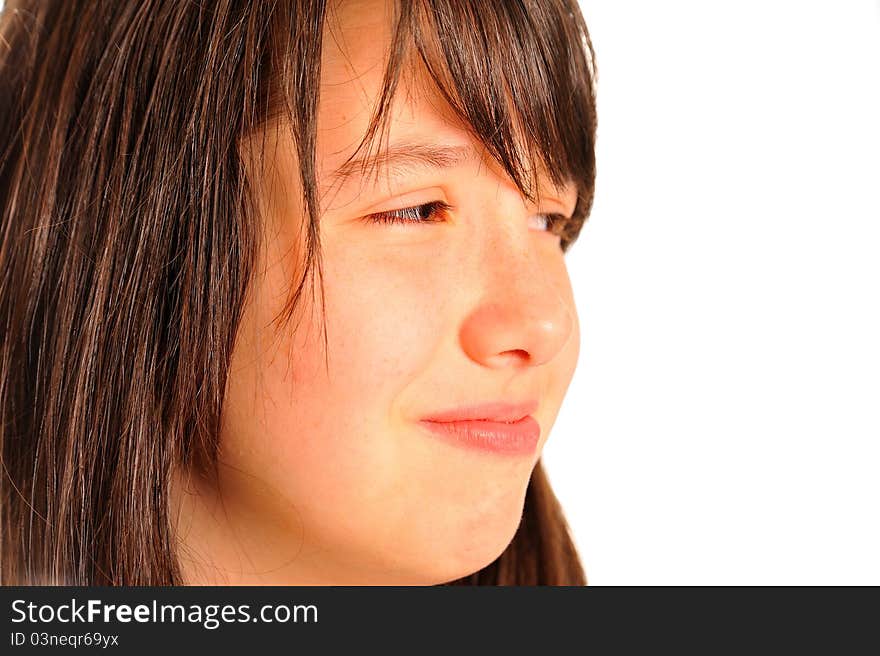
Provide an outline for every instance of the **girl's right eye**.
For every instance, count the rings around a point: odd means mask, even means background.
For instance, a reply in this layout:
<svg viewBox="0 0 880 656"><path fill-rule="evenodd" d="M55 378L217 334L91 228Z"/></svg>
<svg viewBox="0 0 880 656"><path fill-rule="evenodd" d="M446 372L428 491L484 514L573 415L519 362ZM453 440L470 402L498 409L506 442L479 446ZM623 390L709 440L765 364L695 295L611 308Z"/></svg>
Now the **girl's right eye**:
<svg viewBox="0 0 880 656"><path fill-rule="evenodd" d="M453 207L444 201L433 201L421 205L367 215L366 218L372 222L377 223L439 223Z"/></svg>

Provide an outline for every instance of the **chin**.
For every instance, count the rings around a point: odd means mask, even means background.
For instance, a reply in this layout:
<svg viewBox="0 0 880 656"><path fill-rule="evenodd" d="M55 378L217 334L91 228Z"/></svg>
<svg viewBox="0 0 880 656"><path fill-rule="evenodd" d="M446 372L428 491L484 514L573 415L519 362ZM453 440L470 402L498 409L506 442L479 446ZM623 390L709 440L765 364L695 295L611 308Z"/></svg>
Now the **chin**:
<svg viewBox="0 0 880 656"><path fill-rule="evenodd" d="M522 517L523 504L519 503L511 512L497 513L490 518L482 517L482 521L476 520L463 522L459 530L450 532L425 551L435 555L433 563L428 563L430 575L426 576L423 585L433 585L447 583L472 574L491 564L502 554L512 541Z"/></svg>

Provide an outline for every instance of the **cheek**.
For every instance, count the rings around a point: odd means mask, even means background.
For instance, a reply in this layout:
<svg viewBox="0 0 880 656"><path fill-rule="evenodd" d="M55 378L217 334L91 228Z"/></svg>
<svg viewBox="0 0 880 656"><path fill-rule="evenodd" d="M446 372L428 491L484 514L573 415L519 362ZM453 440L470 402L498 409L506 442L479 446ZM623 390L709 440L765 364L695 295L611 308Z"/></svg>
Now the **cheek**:
<svg viewBox="0 0 880 656"><path fill-rule="evenodd" d="M294 322L284 327L275 353L270 362L261 358L269 367L262 382L275 403L290 408L304 426L327 429L342 424L356 432L365 427L365 422L388 419L382 414L396 390L413 377L430 355L430 338L438 336L433 320L435 315L419 307L420 299L378 277L365 277L358 280L337 278L325 266L323 323L321 305L317 301L308 316L298 323ZM351 448L359 448L364 440L351 438Z"/></svg>
<svg viewBox="0 0 880 656"><path fill-rule="evenodd" d="M426 281L403 275L398 268L328 255L324 261L324 290L327 342L325 353L321 322L320 289L314 291L315 304L301 312L275 336L269 330L257 331L258 339L244 339L237 345L224 414L224 459L232 466L248 473L253 484L259 483L284 504L296 508L296 521L308 540L329 544L346 544L354 551L368 542L398 540L401 528L412 524L425 499L438 494L425 479L431 472L424 460L414 455L414 432L407 430L396 402L403 390L425 370L446 330L440 323L443 314L429 310L440 290L425 289ZM279 309L278 292L260 295L276 302L253 305L242 326L243 335L252 334L256 327L268 325ZM310 302L314 295L308 290L302 297ZM282 289L282 280L266 285ZM249 494L245 486L239 486L239 494Z"/></svg>
<svg viewBox="0 0 880 656"><path fill-rule="evenodd" d="M348 390L349 400L370 405L369 397L401 386L425 367L435 343L443 337L442 314L432 310L444 303L444 292L413 268L357 259L329 258L325 267L324 282L330 367L335 379L329 382Z"/></svg>
<svg viewBox="0 0 880 656"><path fill-rule="evenodd" d="M553 397L561 400L567 389L578 363L580 351L581 333L580 316L576 305L570 280L567 270L563 268L556 275L554 288L558 290L560 302L567 310L571 318L571 330L567 341L555 359L554 367L557 371L556 380L559 385L553 388Z"/></svg>
<svg viewBox="0 0 880 656"><path fill-rule="evenodd" d="M571 317L571 331L568 339L563 347L554 359L553 365L548 371L545 381L546 396L554 401L550 406L553 410L553 414L546 418L546 427L544 431L542 446L546 441L554 424L563 400L567 393L577 367L580 353L581 335L580 317L576 306L570 281L567 271L564 267L556 272L554 289L558 290L560 301L567 309Z"/></svg>
<svg viewBox="0 0 880 656"><path fill-rule="evenodd" d="M284 440L285 460L310 487L320 489L323 503L331 499L338 508L350 508L354 505L378 527L425 499L417 490L432 464L419 457L417 438L406 414L409 408L399 406L406 391L422 378L450 331L437 307L444 304L443 290L398 259L395 264L339 255L330 251L324 262L324 292L327 338L326 362L317 307L305 339L296 334L289 345L293 363L291 381L285 393L297 397L296 408L290 416L312 428L307 434L291 433L296 439ZM277 416L276 422L286 422L284 416Z"/></svg>
<svg viewBox="0 0 880 656"><path fill-rule="evenodd" d="M441 333L437 314L427 311L424 292L415 294L416 287L402 284L395 277L357 263L327 258L324 273L324 289L327 347L325 354L318 307L304 339L298 334L293 337L289 348L293 370L289 392L297 398L296 416L305 418L314 429L312 433L290 443L290 461L326 459L322 468L331 471L339 489L348 486L362 487L366 495L378 494L377 482L394 478L400 471L404 437L394 431L397 409L395 402L401 391L423 371L431 357L432 347Z"/></svg>

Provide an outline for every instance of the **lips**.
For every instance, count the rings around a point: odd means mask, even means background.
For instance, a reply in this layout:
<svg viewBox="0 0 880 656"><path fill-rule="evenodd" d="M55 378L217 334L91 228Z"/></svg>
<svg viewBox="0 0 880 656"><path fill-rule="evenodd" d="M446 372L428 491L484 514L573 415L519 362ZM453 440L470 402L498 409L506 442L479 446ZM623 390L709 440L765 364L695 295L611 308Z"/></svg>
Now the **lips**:
<svg viewBox="0 0 880 656"><path fill-rule="evenodd" d="M498 402L492 402L455 408L435 413L422 419L423 421L440 422L448 422L480 420L503 423L510 423L515 422L535 412L539 404L537 400L528 400L520 403Z"/></svg>
<svg viewBox="0 0 880 656"><path fill-rule="evenodd" d="M419 423L433 436L440 438L448 443L469 449L496 454L525 456L534 454L540 438L540 425L530 413L536 411L538 404L537 400L517 404L503 403L493 403L462 407L434 414Z"/></svg>

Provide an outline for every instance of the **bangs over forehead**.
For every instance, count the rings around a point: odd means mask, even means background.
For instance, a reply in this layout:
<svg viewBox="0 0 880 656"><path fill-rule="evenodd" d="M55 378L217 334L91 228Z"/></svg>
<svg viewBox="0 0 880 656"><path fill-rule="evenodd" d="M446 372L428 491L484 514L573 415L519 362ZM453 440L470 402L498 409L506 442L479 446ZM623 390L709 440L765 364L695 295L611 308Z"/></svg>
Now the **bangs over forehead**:
<svg viewBox="0 0 880 656"><path fill-rule="evenodd" d="M397 0L394 5L392 39L381 92L365 135L349 162L365 147L368 153L377 142L387 141L390 111L402 73L421 63L452 110L502 168L527 199L536 201L539 175L546 175L558 190L573 183L579 192L574 217L559 228L564 251L575 240L592 206L595 176L594 146L596 127L595 85L596 73L594 55L587 28L574 0L508 0L501 2L462 0ZM362 161L375 163L377 158L366 156Z"/></svg>

